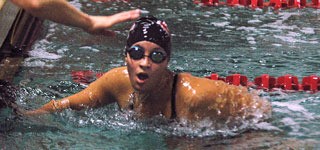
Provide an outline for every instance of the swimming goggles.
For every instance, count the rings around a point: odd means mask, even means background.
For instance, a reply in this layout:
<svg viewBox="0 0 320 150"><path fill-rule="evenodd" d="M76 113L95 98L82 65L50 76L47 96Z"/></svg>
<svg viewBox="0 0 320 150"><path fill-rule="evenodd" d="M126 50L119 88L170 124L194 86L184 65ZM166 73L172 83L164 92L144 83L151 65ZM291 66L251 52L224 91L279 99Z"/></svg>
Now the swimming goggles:
<svg viewBox="0 0 320 150"><path fill-rule="evenodd" d="M132 47L126 50L126 51L132 59L137 60L139 60L145 57L145 56L150 58L152 61L153 62L158 64L163 62L166 58L166 54L162 52L158 51L154 51L149 54L151 55L144 55L145 51L145 49L139 46L132 46Z"/></svg>

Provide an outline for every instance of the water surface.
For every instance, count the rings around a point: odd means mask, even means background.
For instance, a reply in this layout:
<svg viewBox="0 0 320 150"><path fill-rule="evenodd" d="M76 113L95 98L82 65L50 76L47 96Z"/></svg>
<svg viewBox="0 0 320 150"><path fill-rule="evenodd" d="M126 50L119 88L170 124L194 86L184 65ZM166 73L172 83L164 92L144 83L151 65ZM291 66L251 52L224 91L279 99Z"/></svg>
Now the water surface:
<svg viewBox="0 0 320 150"><path fill-rule="evenodd" d="M203 7L196 5L190 0L133 1L129 3L118 1L99 3L86 0L74 0L70 2L87 13L99 15L104 14L111 14L124 10L139 8L166 21L173 36L173 52L170 64L170 69L176 72L189 72L196 76L206 76L214 72L223 77L237 72L246 75L251 81L256 77L266 73L276 77L288 74L296 75L301 82L302 77L314 74L320 75L319 26L319 16L320 10L308 8L274 11L270 8L253 10L242 7ZM94 148L111 149L201 149L223 148L238 149L276 148L283 149L288 147L314 149L320 148L319 142L320 136L319 115L320 93L300 92L284 92L280 90L270 92L260 91L261 95L272 103L273 109L273 116L269 121L257 125L245 133L228 130L216 130L208 127L209 122L204 121L199 123L197 127L190 126L182 127L176 124L171 124L160 118L142 121L132 120L129 114L119 112L116 105L99 108L94 110L90 109L79 112L68 110L62 112L31 119L14 119L9 110L2 110L1 115L1 126L3 130L0 134L1 148L8 149L90 149ZM19 73L15 78L15 82L20 88L18 103L28 109L36 108L53 99L58 99L77 92L85 87L72 81L71 74L72 70L91 70L97 72L105 72L112 68L124 65L123 51L127 34L131 23L126 23L112 27L118 35L114 38L90 35L78 29L65 26L46 21L42 35L33 47L29 57L25 60Z"/></svg>

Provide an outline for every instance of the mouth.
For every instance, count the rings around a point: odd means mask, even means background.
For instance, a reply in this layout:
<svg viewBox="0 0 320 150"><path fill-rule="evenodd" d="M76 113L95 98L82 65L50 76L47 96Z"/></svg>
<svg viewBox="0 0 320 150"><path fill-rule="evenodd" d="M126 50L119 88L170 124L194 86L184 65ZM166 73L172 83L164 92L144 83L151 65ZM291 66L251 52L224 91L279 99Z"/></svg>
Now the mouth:
<svg viewBox="0 0 320 150"><path fill-rule="evenodd" d="M147 80L149 77L150 76L146 73L138 73L137 76L138 79L143 82Z"/></svg>

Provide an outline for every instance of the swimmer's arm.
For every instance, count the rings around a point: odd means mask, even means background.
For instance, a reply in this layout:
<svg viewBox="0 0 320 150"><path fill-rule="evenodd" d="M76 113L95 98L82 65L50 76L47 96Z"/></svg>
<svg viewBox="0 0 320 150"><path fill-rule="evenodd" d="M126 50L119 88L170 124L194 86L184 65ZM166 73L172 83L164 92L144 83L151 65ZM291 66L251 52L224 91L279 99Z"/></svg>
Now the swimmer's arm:
<svg viewBox="0 0 320 150"><path fill-rule="evenodd" d="M106 30L116 24L127 21L137 19L140 15L140 10L136 10L126 11L112 15L108 16L92 16L85 13L77 9L77 8L70 4L65 0L10 0L15 4L33 15L42 19L47 19L59 23L66 25L82 28L87 32L93 34L114 35L113 31Z"/></svg>
<svg viewBox="0 0 320 150"><path fill-rule="evenodd" d="M65 99L61 100L52 100L48 103L47 103L41 107L37 109L33 110L28 110L16 109L18 110L18 114L27 115L25 116L30 116L41 115L56 112L65 109L69 108L69 101Z"/></svg>
<svg viewBox="0 0 320 150"><path fill-rule="evenodd" d="M202 85L197 88L195 88L197 92L193 95L190 96L190 100L188 102L189 108L188 112L190 112L188 116L194 119L204 118L209 116L216 119L229 117L230 116L241 116L243 115L248 116L253 115L246 111L252 108L255 109L260 109L266 113L270 113L271 107L268 101L262 99L258 96L248 92L247 88L243 87L236 86L230 85L221 81L214 81L206 79L200 79L196 80L198 84Z"/></svg>
<svg viewBox="0 0 320 150"><path fill-rule="evenodd" d="M125 67L121 67L119 68L113 69L104 74L104 75L95 81L90 84L87 88L75 94L60 100L52 100L48 103L44 105L40 108L32 111L28 111L23 114L36 115L55 112L70 108L76 110L80 110L84 108L93 107L97 107L105 105L112 103L117 102L117 96L122 95L120 90L126 89L130 86L127 75Z"/></svg>
<svg viewBox="0 0 320 150"><path fill-rule="evenodd" d="M52 100L41 107L37 109L23 112L22 114L29 115L40 115L50 113L57 112L70 108L76 110L80 110L87 107L95 107L99 106L99 94L93 93L95 92L91 90L94 88L91 86L87 88L80 92L65 98L58 100ZM93 87L98 87L99 86L95 86Z"/></svg>
<svg viewBox="0 0 320 150"><path fill-rule="evenodd" d="M30 115L38 115L60 111L70 108L76 110L80 110L84 108L93 107L97 107L115 102L116 101L113 95L113 90L112 86L116 85L117 80L110 78L111 74L113 77L112 71L110 71L106 73L101 77L95 81L91 83L88 87L81 91L75 94L65 98L58 100L51 100L50 102L35 110L29 111L24 112L23 114Z"/></svg>

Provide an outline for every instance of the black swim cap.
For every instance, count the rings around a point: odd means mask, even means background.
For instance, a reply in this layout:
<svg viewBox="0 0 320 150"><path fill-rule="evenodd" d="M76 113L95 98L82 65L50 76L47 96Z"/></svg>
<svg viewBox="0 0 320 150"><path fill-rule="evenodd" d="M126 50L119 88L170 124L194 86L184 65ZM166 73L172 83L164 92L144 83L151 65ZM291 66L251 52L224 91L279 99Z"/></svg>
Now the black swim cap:
<svg viewBox="0 0 320 150"><path fill-rule="evenodd" d="M167 25L164 21L158 19L152 16L147 16L141 18L134 23L131 28L128 35L126 49L130 48L134 43L141 41L147 41L152 42L158 45L164 49L169 57L170 57L171 51L171 38Z"/></svg>

